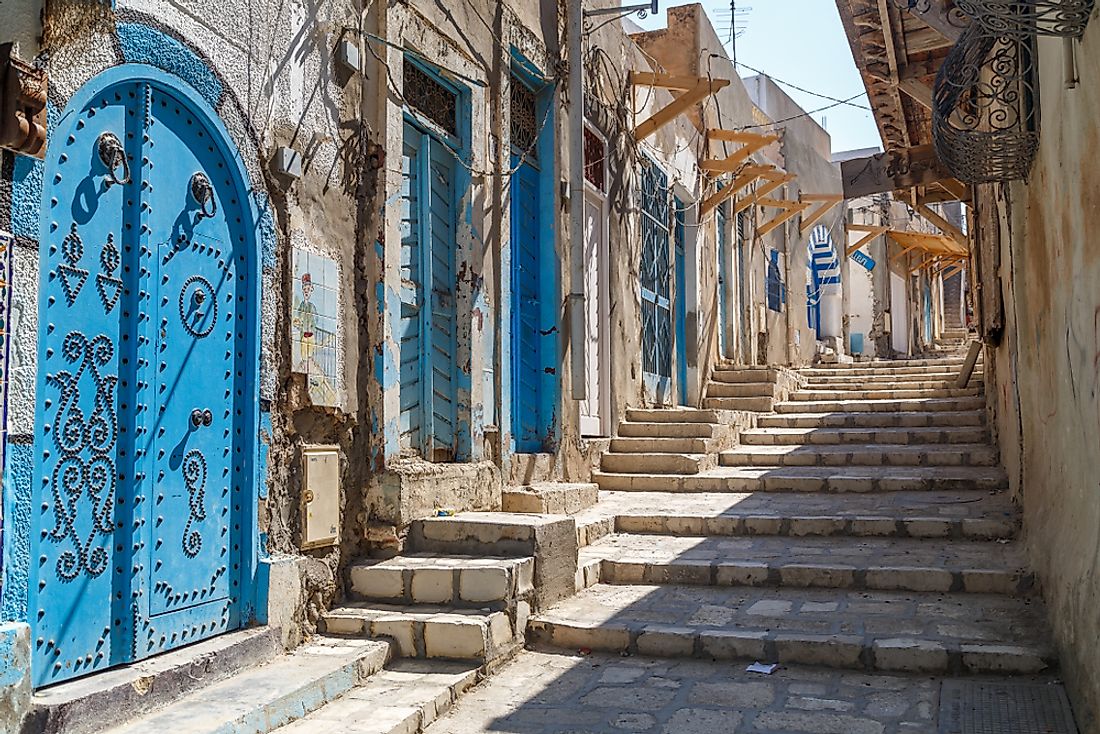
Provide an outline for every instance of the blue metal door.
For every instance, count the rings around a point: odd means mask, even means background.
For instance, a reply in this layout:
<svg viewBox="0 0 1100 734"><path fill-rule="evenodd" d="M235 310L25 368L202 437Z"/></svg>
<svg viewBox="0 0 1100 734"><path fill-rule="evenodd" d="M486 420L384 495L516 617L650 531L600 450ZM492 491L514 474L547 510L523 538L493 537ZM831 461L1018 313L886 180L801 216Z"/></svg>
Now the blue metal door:
<svg viewBox="0 0 1100 734"><path fill-rule="evenodd" d="M512 298L511 322L512 386L512 428L517 452L534 452L551 450L553 441L553 390L548 388L546 377L555 372L555 366L550 358L552 351L546 348L546 340L556 338L553 318L547 318L544 294L548 274L543 266L543 239L540 234L540 171L528 158L517 154L513 158L513 173L511 186Z"/></svg>
<svg viewBox="0 0 1100 734"><path fill-rule="evenodd" d="M715 210L716 216L718 267L717 279L718 295L718 344L719 356L724 359L730 357L728 288L731 281L730 252L728 244L728 224L724 209L721 205Z"/></svg>
<svg viewBox="0 0 1100 734"><path fill-rule="evenodd" d="M688 405L688 384L686 329L687 289L685 240L686 234L684 206L680 200L674 198L675 210L674 218L675 282L676 293L675 298L675 328L677 391L679 405Z"/></svg>
<svg viewBox="0 0 1100 734"><path fill-rule="evenodd" d="M252 490L254 350L249 308L254 307L252 238L245 232L246 207L213 131L184 101L147 81L116 84L62 117L48 151L40 345L39 467L30 605L35 638L34 673L36 686L52 683L177 647L239 626L242 540Z"/></svg>
<svg viewBox="0 0 1100 734"><path fill-rule="evenodd" d="M643 168L641 178L641 223L642 245L640 272L642 323L642 361L643 373L650 387L664 394L672 375L672 328L670 295L669 198L667 175L650 161Z"/></svg>
<svg viewBox="0 0 1100 734"><path fill-rule="evenodd" d="M455 262L456 216L454 155L440 140L413 124L405 123L402 168L401 313L396 327L400 346L400 429L402 449L434 461L453 461L456 451L456 373L457 327Z"/></svg>

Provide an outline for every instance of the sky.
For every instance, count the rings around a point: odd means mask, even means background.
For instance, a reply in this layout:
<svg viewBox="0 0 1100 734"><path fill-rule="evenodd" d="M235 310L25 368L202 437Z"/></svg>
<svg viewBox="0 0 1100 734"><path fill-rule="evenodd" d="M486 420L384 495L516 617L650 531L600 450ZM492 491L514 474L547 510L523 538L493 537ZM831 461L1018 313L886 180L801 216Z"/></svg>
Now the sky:
<svg viewBox="0 0 1100 734"><path fill-rule="evenodd" d="M736 23L741 35L736 40L736 58L738 62L765 72L782 86L787 93L806 110L815 110L835 103L781 84L787 82L808 90L843 100L861 93L852 103L864 107L869 107L861 78L854 64L834 0L735 0L738 10ZM831 134L833 152L870 147L882 147L871 111L847 105L839 105L812 115ZM720 36L727 39L730 29L730 0L701 0ZM682 4L688 0L660 0L660 13L645 19L630 16L631 20L648 29L664 27L666 7ZM756 72L741 66L741 76L750 76ZM634 0L623 0L623 5L632 4Z"/></svg>

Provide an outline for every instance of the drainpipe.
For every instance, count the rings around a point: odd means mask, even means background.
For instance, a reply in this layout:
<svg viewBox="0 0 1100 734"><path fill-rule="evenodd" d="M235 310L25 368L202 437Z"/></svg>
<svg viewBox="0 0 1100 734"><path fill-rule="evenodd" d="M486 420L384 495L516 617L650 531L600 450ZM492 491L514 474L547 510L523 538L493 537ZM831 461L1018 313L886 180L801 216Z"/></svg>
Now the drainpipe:
<svg viewBox="0 0 1100 734"><path fill-rule="evenodd" d="M567 39L567 56L569 73L568 94L570 103L569 118L569 236L570 290L568 299L571 381L571 398L582 401L586 396L584 265L583 248L584 166L583 135L584 115L582 53L582 23L583 15L582 0L572 0L568 14Z"/></svg>

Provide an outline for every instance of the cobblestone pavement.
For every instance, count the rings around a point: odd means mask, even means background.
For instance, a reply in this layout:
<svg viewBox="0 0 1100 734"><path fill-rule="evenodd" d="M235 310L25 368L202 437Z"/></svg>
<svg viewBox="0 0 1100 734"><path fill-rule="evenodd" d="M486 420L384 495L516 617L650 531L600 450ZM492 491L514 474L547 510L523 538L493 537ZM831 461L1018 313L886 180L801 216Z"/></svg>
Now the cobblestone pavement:
<svg viewBox="0 0 1100 734"><path fill-rule="evenodd" d="M596 654L583 656L526 651L498 673L462 698L454 708L425 731L429 734L618 734L633 732L659 734L743 734L747 733L828 734L927 734L936 730L939 678L880 676L803 668L780 668L771 675L747 673L743 663L661 660Z"/></svg>

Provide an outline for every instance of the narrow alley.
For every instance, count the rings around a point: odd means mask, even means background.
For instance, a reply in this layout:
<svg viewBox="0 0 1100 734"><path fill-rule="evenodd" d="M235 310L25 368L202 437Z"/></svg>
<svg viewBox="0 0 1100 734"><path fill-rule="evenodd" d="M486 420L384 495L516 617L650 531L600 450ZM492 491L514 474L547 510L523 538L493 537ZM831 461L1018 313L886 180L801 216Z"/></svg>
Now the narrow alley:
<svg viewBox="0 0 1100 734"><path fill-rule="evenodd" d="M1100 734L1100 267L1090 219L1100 207L1100 8L1094 0L652 0L225 0L0 0L0 734Z"/></svg>

